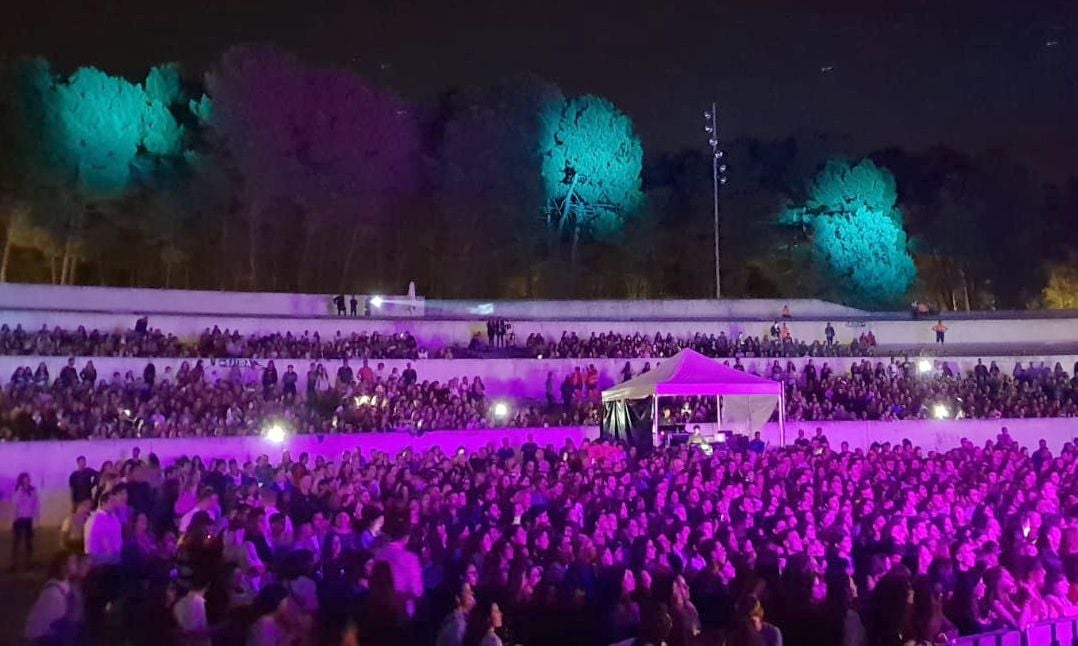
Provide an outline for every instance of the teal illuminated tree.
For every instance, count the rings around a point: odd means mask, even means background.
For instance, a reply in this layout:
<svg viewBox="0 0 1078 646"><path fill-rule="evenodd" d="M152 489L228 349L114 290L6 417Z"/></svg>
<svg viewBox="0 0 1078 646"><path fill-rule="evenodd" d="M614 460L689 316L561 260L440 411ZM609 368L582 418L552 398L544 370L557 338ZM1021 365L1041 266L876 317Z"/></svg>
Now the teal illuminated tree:
<svg viewBox="0 0 1078 646"><path fill-rule="evenodd" d="M803 205L788 209L782 216L783 223L803 226L811 236L814 256L822 265L843 300L866 306L884 306L897 304L915 280L916 270L908 248L908 240L902 225L902 213L896 206L895 178L889 172L876 166L870 159L854 165L840 161L832 161L826 164L810 185L808 198Z"/></svg>
<svg viewBox="0 0 1078 646"><path fill-rule="evenodd" d="M48 231L51 244L39 249L49 258L54 282L72 282L82 245L81 234L87 211L105 203L123 199L136 184L158 170L157 162L167 157L180 157L184 132L170 110L179 100L179 75L175 67L165 66L152 69L145 87L91 67L80 68L65 79L54 74L45 60L31 59L16 65L6 126L13 134L15 163L19 168L20 201L30 205L30 224Z"/></svg>
<svg viewBox="0 0 1078 646"><path fill-rule="evenodd" d="M642 202L641 181L643 150L630 119L607 100L596 96L585 96L558 103L550 103L542 116L539 149L542 166L541 171L547 199L546 219L551 235L557 239L570 235L574 262L580 236L585 233L598 237L608 235L619 230Z"/></svg>

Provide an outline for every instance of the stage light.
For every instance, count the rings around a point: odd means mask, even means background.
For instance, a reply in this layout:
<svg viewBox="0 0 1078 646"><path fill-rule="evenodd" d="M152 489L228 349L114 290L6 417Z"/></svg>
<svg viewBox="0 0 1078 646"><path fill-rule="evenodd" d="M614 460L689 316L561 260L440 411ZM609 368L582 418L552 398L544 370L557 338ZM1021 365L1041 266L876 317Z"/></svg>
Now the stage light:
<svg viewBox="0 0 1078 646"><path fill-rule="evenodd" d="M493 410L494 417L501 419L503 419L508 416L509 412L509 408L507 404L503 402L495 402Z"/></svg>
<svg viewBox="0 0 1078 646"><path fill-rule="evenodd" d="M372 306L376 308L381 308L385 301L382 296L378 295L372 296L370 301Z"/></svg>
<svg viewBox="0 0 1078 646"><path fill-rule="evenodd" d="M264 435L265 439L270 442L276 444L283 444L287 438L287 431L284 425L280 423L272 423L265 428Z"/></svg>
<svg viewBox="0 0 1078 646"><path fill-rule="evenodd" d="M950 412L947 407L943 404L936 404L933 408L933 417L939 420L948 419L950 416Z"/></svg>
<svg viewBox="0 0 1078 646"><path fill-rule="evenodd" d="M932 369L932 364L929 360L925 359L920 359L917 364L917 368L918 372L922 374L930 372Z"/></svg>

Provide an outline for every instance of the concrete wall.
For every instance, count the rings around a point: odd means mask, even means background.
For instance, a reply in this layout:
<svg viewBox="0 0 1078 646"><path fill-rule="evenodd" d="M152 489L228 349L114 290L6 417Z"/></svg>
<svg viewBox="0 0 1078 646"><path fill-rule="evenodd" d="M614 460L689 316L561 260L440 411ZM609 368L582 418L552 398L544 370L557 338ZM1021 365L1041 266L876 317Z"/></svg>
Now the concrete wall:
<svg viewBox="0 0 1078 646"><path fill-rule="evenodd" d="M575 301L560 300L476 301L452 301L432 299L426 301L426 315L436 317L481 317L494 316L518 319L568 319L631 321L674 319L766 319L780 316L784 306L789 306L792 315L803 317L826 317L863 316L865 312L849 307L817 299L749 299L623 300Z"/></svg>
<svg viewBox="0 0 1078 646"><path fill-rule="evenodd" d="M111 288L5 283L0 283L0 309L52 309L59 308L80 311L98 311L123 313L128 315L150 313L227 314L293 317L317 317L334 315L335 311L330 300L334 295L177 290L130 288ZM422 316L422 298L413 301L401 296L384 296L385 304L379 311L379 316ZM364 296L358 295L362 311Z"/></svg>
<svg viewBox="0 0 1078 646"><path fill-rule="evenodd" d="M456 360L425 360L412 362L420 379L445 382L455 377L482 377L489 396L516 399L541 399L545 397L545 384L548 372L554 372L556 398L562 378L576 367L595 366L600 375L600 388L606 388L621 382L621 371L627 361L622 359L561 359L551 360L460 359ZM67 357L44 357L0 356L0 383L6 383L16 368L22 366L36 367L43 360L54 379L66 363ZM1018 357L1011 356L984 357L985 365L994 359L1002 371L1010 374L1016 362L1020 361L1025 367L1029 361L1044 362L1050 367L1058 360L1069 373L1078 359L1078 355ZM128 358L92 358L100 379L108 379L116 370L122 374L132 370L137 377L150 359ZM274 361L280 373L291 363L300 374L300 388L305 387L305 377L310 361L302 359L282 359ZM973 356L937 360L951 366L953 370L971 370L977 361ZM773 359L744 359L743 364L748 370L767 375ZM167 366L176 371L183 361L194 362L190 359L154 358L153 362L160 378ZM812 360L818 368L826 362L837 371L844 371L857 359L845 358L816 359ZM207 378L213 380L224 377L231 369L217 366L213 360L205 360ZM371 368L382 362L388 374L395 367L402 371L409 362L402 360L371 360ZM656 366L662 359L636 359L629 361L636 375L646 363ZM244 369L245 378L257 380L262 370L257 367ZM334 374L341 361L322 361L330 372ZM799 370L807 363L808 359L792 359ZM88 359L79 357L77 364L80 370ZM351 365L357 367L362 363L352 360ZM258 360L259 366L265 365L266 361ZM877 359L887 364L888 358ZM785 367L785 360L780 360L780 365Z"/></svg>
<svg viewBox="0 0 1078 646"><path fill-rule="evenodd" d="M386 296L387 305L379 312L383 316L425 316L448 318L469 318L495 316L519 319L594 319L625 320L701 318L707 319L740 318L760 319L779 316L787 304L795 316L832 317L864 315L860 310L816 299L690 300L517 301L418 300ZM329 302L331 295L87 287L2 283L0 287L0 308L34 308L153 313L213 313L261 316L325 316L335 314Z"/></svg>
<svg viewBox="0 0 1078 646"><path fill-rule="evenodd" d="M982 447L986 441L995 440L1002 427L1007 427L1010 435L1021 445L1035 449L1040 439L1045 439L1053 453L1058 454L1064 443L1075 441L1078 434L1078 420L1070 418L1040 418L1036 419L967 420L918 420L886 422L789 422L786 427L786 442L793 442L799 429L804 429L807 437L812 437L816 428L823 428L832 446L837 449L843 441L849 442L851 449L866 448L874 442L901 443L905 438L928 451L945 451L955 447L963 437ZM772 447L780 444L778 423L770 423L761 432L761 437Z"/></svg>
<svg viewBox="0 0 1078 646"><path fill-rule="evenodd" d="M238 331L242 334L317 331L322 336L363 331L387 334L409 332L426 346L466 345L477 332L485 339L485 319L378 319L322 317L244 316L210 311L200 314L153 314L148 317L150 326L184 338L191 338L214 326ZM560 320L530 321L513 319L513 328L518 344L523 344L529 334L538 333L549 339L559 339L564 331L576 332L581 337L607 332L653 335L657 332L683 338L698 333L758 336L766 335L772 321L692 320L683 319L678 321ZM949 327L946 339L952 345L999 345L1017 348L1040 344L1078 344L1078 318L1047 318L1043 319L994 319L945 321ZM68 310L0 309L0 323L36 330L44 325L75 329L81 324L88 329L116 330L133 328L137 313L122 310L117 312L95 312ZM884 350L889 346L908 347L918 345L934 346L933 320L893 320L871 321L833 318L837 342L846 343L871 329ZM793 337L806 340L821 339L828 319L799 320L787 322Z"/></svg>
<svg viewBox="0 0 1078 646"><path fill-rule="evenodd" d="M540 445L553 444L558 447L568 438L578 442L584 438L598 436L595 428L572 427L562 428L432 432L417 438L401 433L311 436L298 435L289 437L283 445L271 444L259 436L209 438L9 443L0 445L0 523L10 520L10 498L15 480L20 472L28 472L42 499L41 525L57 526L69 509L68 477L78 456L86 456L90 465L96 468L104 461L126 458L137 445L145 455L154 451L166 464L183 455L199 455L206 459L225 457L244 461L265 453L275 458L286 447L295 456L302 452L334 458L344 451L360 448L367 453L375 449L395 453L408 446L421 450L436 445L449 452L462 445L471 449L508 437L518 447L531 432ZM1052 451L1058 453L1064 442L1072 440L1078 426L1073 419L1013 420L914 421L885 423L845 422L790 424L787 428L787 440L792 441L800 427L811 437L816 427L822 427L835 448L844 440L853 448L865 448L872 442L901 442L905 437L928 450L948 450L965 438L979 444L995 438L1002 426L1007 426L1012 437L1025 446L1035 447L1040 439L1046 439ZM770 445L778 445L778 425L770 424L761 433Z"/></svg>
<svg viewBox="0 0 1078 646"><path fill-rule="evenodd" d="M41 499L41 525L57 527L70 509L69 475L74 469L77 456L85 456L90 466L98 469L105 460L127 459L135 447L141 448L143 458L153 451L167 465L179 457L198 455L204 458L235 458L241 462L254 459L261 454L269 454L275 461L285 448L296 458L302 451L336 460L343 451L361 449L368 455L374 450L396 453L406 447L425 448L439 446L448 453L463 445L471 450L492 442L500 443L503 437L509 437L515 446L522 444L529 433L534 434L536 442L543 446L549 443L560 447L568 437L578 443L586 437L598 437L597 428L566 427L561 428L519 429L504 431L450 431L432 432L416 438L404 433L316 436L294 435L278 446L256 436L159 440L62 441L0 444L0 522L9 523L11 518L10 499L18 473L29 472Z"/></svg>

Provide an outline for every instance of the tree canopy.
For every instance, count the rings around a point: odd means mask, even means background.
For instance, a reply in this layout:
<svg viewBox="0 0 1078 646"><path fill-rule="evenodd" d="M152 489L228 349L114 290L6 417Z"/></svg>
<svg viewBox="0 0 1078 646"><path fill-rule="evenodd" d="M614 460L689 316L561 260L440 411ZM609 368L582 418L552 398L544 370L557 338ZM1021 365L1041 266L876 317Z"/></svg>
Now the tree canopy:
<svg viewBox="0 0 1078 646"><path fill-rule="evenodd" d="M782 218L788 223L804 225L811 232L814 254L833 279L836 293L840 299L859 304L879 306L899 304L914 281L916 271L902 224L902 214L896 205L897 197L893 175L866 159L854 165L836 160L829 161L811 182L805 203L788 209Z"/></svg>

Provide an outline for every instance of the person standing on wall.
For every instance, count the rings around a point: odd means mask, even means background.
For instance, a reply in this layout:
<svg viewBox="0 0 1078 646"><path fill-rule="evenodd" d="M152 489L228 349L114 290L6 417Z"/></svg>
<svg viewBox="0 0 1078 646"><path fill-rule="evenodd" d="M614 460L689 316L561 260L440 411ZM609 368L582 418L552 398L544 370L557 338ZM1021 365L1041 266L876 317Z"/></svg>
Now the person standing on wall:
<svg viewBox="0 0 1078 646"><path fill-rule="evenodd" d="M33 566L33 535L34 525L39 513L39 501L36 490L31 484L29 473L24 472L19 474L12 498L13 518L13 537L10 569L13 573L16 569L18 552L20 543L25 545L25 558L24 565L27 570Z"/></svg>
<svg viewBox="0 0 1078 646"><path fill-rule="evenodd" d="M343 294L338 294L340 295L335 296L332 300L336 308L336 314L339 316L343 316L346 314L345 303L345 298Z"/></svg>
<svg viewBox="0 0 1078 646"><path fill-rule="evenodd" d="M349 302L350 310L350 317L358 317L358 299L356 295L352 295Z"/></svg>
<svg viewBox="0 0 1078 646"><path fill-rule="evenodd" d="M829 346L834 345L835 335L835 330L831 322L826 323L825 331L826 345Z"/></svg>
<svg viewBox="0 0 1078 646"><path fill-rule="evenodd" d="M943 344L945 341L945 335L948 329L948 328L940 319L937 324L932 327L932 329L935 333L935 342L938 344Z"/></svg>

